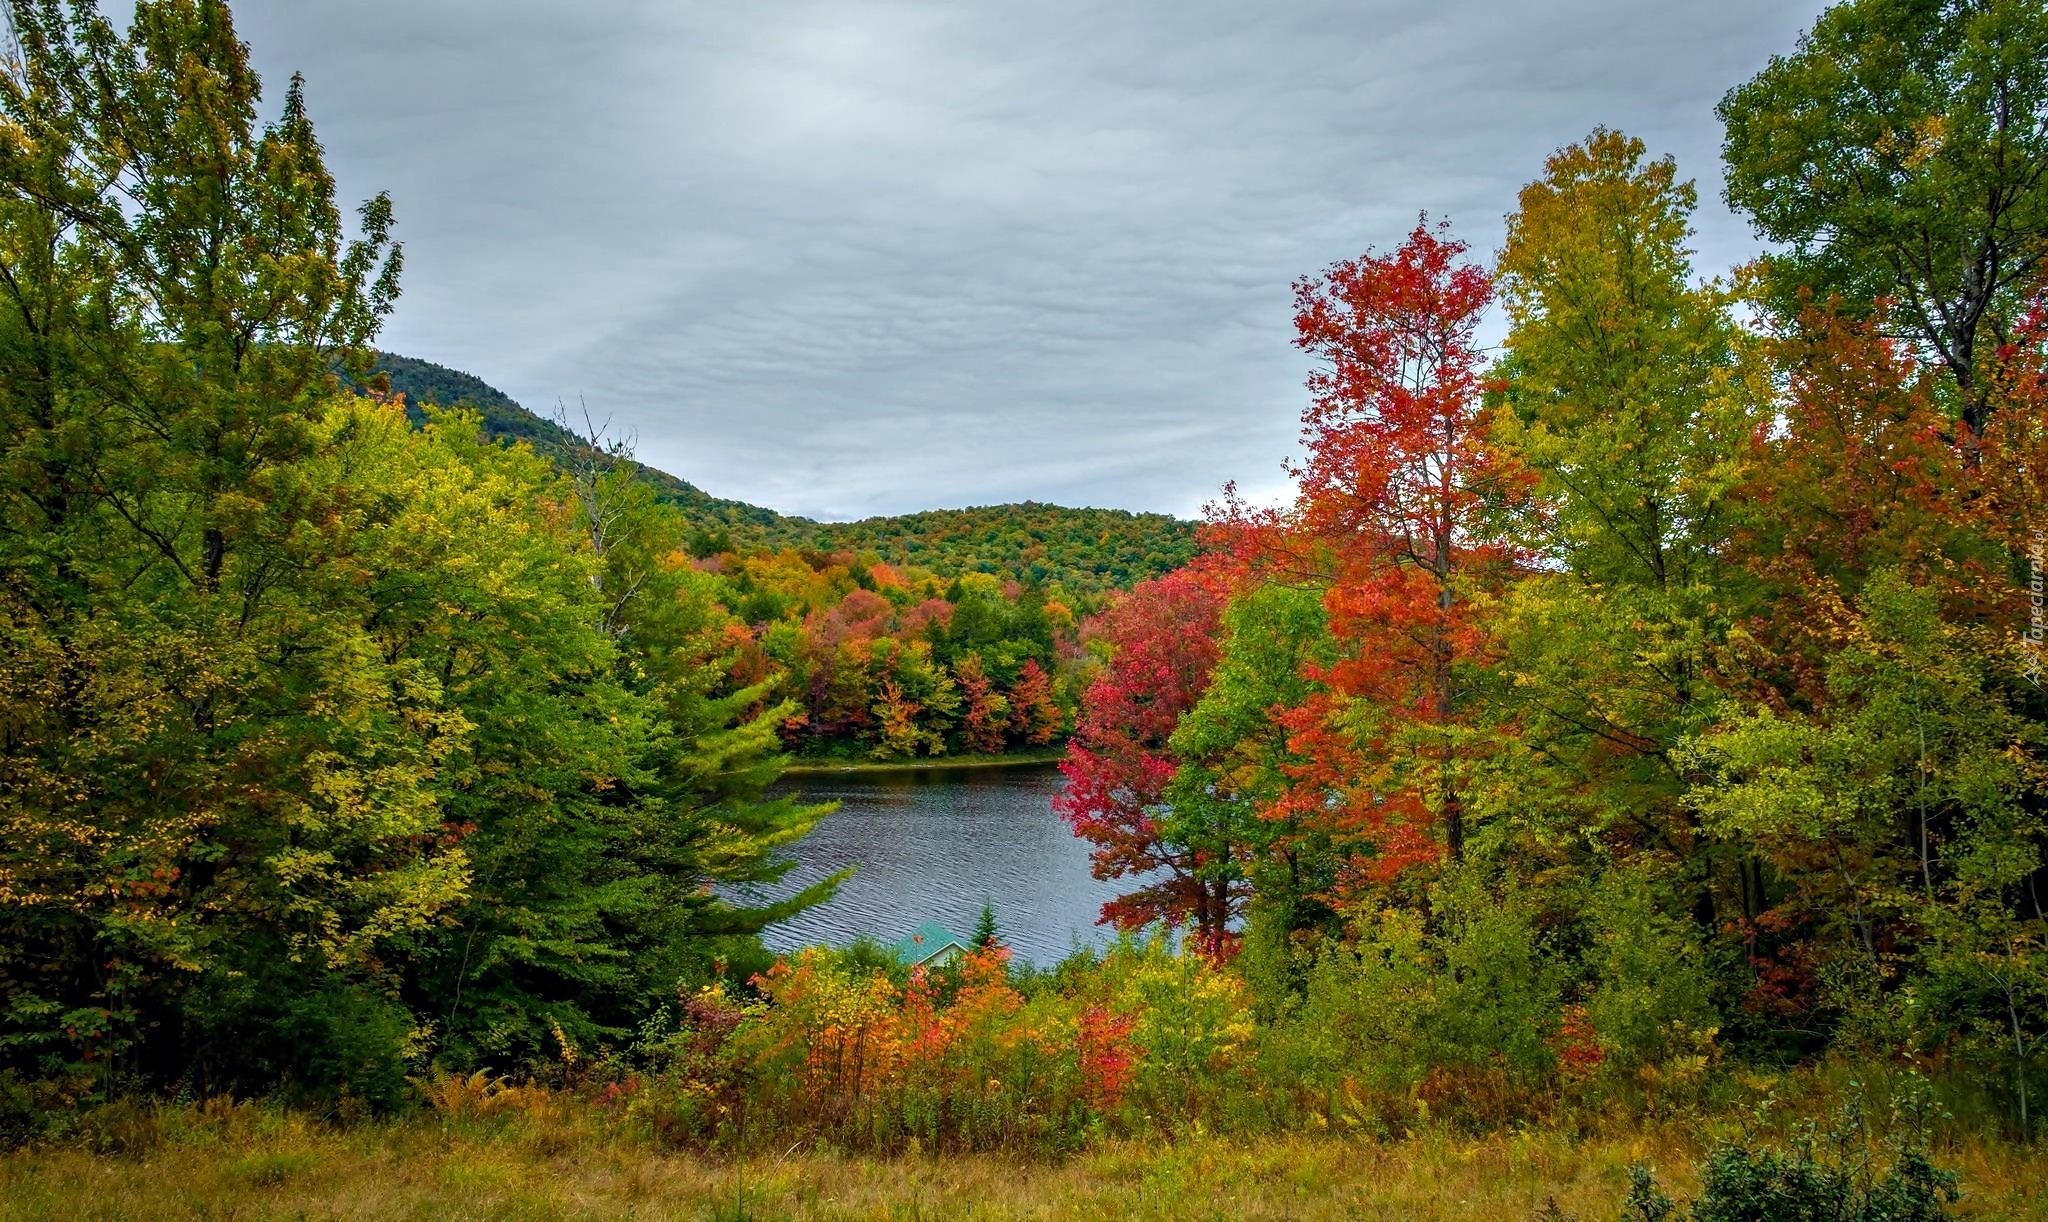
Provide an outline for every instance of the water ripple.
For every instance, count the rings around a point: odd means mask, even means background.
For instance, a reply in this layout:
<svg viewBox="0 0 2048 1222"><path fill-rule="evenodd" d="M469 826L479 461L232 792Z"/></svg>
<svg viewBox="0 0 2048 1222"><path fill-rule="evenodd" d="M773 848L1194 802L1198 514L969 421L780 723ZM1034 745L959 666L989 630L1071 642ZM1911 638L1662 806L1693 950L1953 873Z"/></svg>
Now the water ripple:
<svg viewBox="0 0 2048 1222"><path fill-rule="evenodd" d="M790 850L796 866L780 885L757 892L765 896L784 896L851 864L860 868L833 900L769 930L763 937L777 951L818 943L844 945L862 933L893 943L930 918L963 937L971 934L985 900L994 905L1001 934L1020 960L1047 966L1079 946L1101 946L1109 936L1095 921L1102 905L1126 885L1095 880L1090 874L1087 848L1050 809L1064 779L1051 764L1008 767L805 776L790 786L809 800L839 800L842 807Z"/></svg>

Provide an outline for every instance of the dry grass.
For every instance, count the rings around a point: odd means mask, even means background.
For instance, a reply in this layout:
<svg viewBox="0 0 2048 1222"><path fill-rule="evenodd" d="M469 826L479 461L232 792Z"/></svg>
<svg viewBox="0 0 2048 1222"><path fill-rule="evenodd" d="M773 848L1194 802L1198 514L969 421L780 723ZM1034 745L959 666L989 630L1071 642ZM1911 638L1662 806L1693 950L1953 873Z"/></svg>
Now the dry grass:
<svg viewBox="0 0 2048 1222"><path fill-rule="evenodd" d="M735 1160L666 1152L581 1117L528 1117L492 1127L448 1125L426 1120L381 1127L333 1129L293 1115L241 1106L189 1111L168 1124L161 1113L103 1127L97 1140L128 1149L114 1154L61 1146L0 1157L0 1218L552 1218L564 1216L733 1219L1202 1218L1531 1219L1548 1199L1589 1222L1615 1218L1631 1162L1650 1160L1668 1185L1686 1193L1707 1132L1699 1124L1671 1125L1590 1140L1534 1131L1468 1139L1437 1132L1385 1143L1318 1136L1241 1140L1194 1136L1172 1143L1109 1143L1061 1164L1027 1163L995 1157L914 1156L882 1160L811 1151ZM2048 1194L2048 1153L1995 1144L1948 1149L1942 1160L1965 1176L1965 1216L2048 1220Z"/></svg>

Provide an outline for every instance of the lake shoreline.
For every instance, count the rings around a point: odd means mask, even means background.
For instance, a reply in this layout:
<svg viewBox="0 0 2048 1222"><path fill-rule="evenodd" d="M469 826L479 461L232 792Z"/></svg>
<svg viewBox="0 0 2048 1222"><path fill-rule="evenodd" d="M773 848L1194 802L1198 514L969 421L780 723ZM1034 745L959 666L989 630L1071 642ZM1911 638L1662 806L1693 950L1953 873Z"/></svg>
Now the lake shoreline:
<svg viewBox="0 0 2048 1222"><path fill-rule="evenodd" d="M1054 751L944 757L927 757L904 760L852 761L798 760L783 770L783 777L903 773L1033 766L1042 766L1059 762L1065 755L1064 750Z"/></svg>

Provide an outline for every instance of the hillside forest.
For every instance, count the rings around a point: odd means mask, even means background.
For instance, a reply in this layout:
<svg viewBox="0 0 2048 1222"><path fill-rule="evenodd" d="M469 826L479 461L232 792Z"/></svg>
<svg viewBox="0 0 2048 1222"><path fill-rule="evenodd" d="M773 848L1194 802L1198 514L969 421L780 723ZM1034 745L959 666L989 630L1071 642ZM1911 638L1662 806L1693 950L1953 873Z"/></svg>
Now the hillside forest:
<svg viewBox="0 0 2048 1222"><path fill-rule="evenodd" d="M1530 166L1498 252L1478 252L1439 218L1295 282L1291 342L1312 361L1289 497L1260 505L1221 489L1203 524L1029 505L819 525L713 500L595 437L373 348L402 271L387 196L344 213L296 80L267 102L223 0L142 0L118 27L95 8L10 0L23 58L0 90L0 1134L31 1146L123 1149L108 1118L203 1145L257 1132L246 1103L449 1141L552 1132L623 1149L840 1158L949 1152L1053 1160L1123 1146L1170 1169L1174 1142L1585 1142L1683 1133L1564 1195L1588 1216L1729 1218L2014 1216L2038 1181L2048 1082L2048 699L2042 688L2048 432L2048 6L1846 0L1722 102L1722 189L1764 251L1738 268L1697 268L1688 245L1701 187L1635 137L1598 127ZM796 756L884 759L1058 749L1067 783L1054 807L1124 892L1102 912L1120 939L1052 966L1014 963L994 928L951 966L909 969L873 942L770 954L760 931L831 895L844 876L766 902L794 844L830 813L775 785Z"/></svg>
<svg viewBox="0 0 2048 1222"><path fill-rule="evenodd" d="M404 404L415 425L444 405L474 411L492 441L525 443L560 467L631 471L677 514L680 546L696 569L713 577L714 598L752 632L739 668L793 705L781 728L784 743L804 761L882 761L1042 752L1067 733L1089 668L1081 626L1111 592L1172 571L1194 558L1195 526L1165 515L1027 504L938 511L824 524L718 498L633 459L629 446L606 438L603 426L560 409L554 419L540 417L473 376L413 358L377 353L369 377Z"/></svg>

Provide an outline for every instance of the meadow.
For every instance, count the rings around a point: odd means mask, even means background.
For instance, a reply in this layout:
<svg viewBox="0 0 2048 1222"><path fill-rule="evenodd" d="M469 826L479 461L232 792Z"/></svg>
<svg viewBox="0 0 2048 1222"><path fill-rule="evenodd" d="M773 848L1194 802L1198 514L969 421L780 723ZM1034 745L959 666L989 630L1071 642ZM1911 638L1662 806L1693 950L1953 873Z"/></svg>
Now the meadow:
<svg viewBox="0 0 2048 1222"><path fill-rule="evenodd" d="M1697 1193L1699 1162L1718 1140L1741 1140L1757 1126L1749 1114L1685 1115L1643 1123L1596 1121L1577 1134L1551 1125L1474 1134L1441 1124L1389 1140L1313 1132L1245 1138L1188 1132L1168 1140L1121 1138L1060 1159L1021 1159L1005 1154L904 1153L880 1158L810 1146L734 1156L668 1147L646 1128L584 1098L553 1091L489 1116L458 1118L429 1113L398 1123L335 1124L274 1106L227 1102L114 1108L90 1118L71 1142L0 1156L0 1219L685 1217L718 1219L1283 1218L1472 1219L1487 1222L1622 1218L1633 1165L1652 1164L1669 1195L1684 1201ZM1964 1192L1954 1217L2048 1219L2048 1152L1957 1131L1936 1140L1939 1161L1960 1174Z"/></svg>

